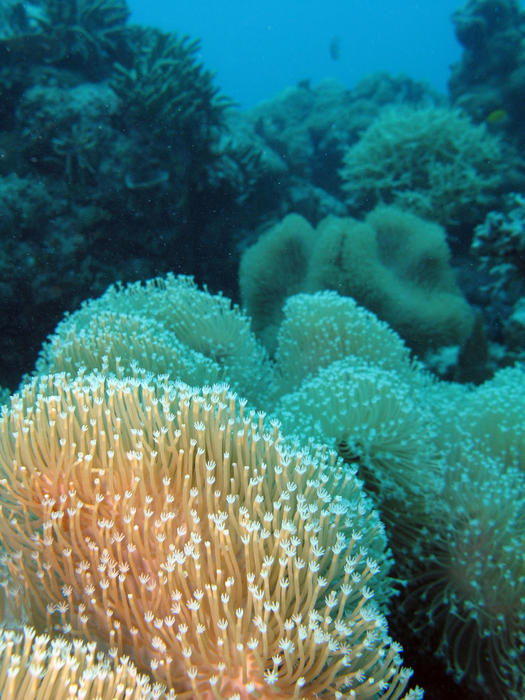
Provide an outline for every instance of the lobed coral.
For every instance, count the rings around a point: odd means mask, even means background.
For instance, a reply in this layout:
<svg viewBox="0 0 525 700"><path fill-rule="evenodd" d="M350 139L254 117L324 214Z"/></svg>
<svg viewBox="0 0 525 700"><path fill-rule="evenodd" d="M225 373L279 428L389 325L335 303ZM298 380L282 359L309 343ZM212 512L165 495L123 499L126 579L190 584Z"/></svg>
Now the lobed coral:
<svg viewBox="0 0 525 700"><path fill-rule="evenodd" d="M303 290L304 283L316 237L315 229L303 217L296 214L290 214L281 221L262 234L254 244L246 249L241 259L239 274L239 285L243 306L250 311L253 331L263 338L266 347L274 351L276 337L283 313L282 307L286 298ZM268 274L268 270L276 265L286 263L286 274Z"/></svg>
<svg viewBox="0 0 525 700"><path fill-rule="evenodd" d="M278 310L286 294L293 290L313 292L324 289L332 289L372 311L399 333L413 350L420 354L437 347L462 343L469 335L473 326L473 313L455 281L444 229L440 226L395 207L380 206L373 210L363 223L354 219L330 216L320 221L312 237L311 227L301 216L290 216L264 234L244 255L241 264L241 288L243 300L254 320L254 327L273 351L275 344L275 323L280 317ZM299 261L292 255L292 273L282 281L280 266L291 240ZM268 257L267 250L280 251L281 256ZM300 275L306 267L306 274L301 283Z"/></svg>
<svg viewBox="0 0 525 700"><path fill-rule="evenodd" d="M469 336L473 322L473 313L455 281L450 264L450 254L443 228L396 207L380 207L373 210L362 223L351 219L326 218L318 227L319 235L310 264L307 287L312 290L327 288L334 289L344 296L351 296L361 305L372 311L400 334L414 351L421 355L431 348L461 343Z"/></svg>

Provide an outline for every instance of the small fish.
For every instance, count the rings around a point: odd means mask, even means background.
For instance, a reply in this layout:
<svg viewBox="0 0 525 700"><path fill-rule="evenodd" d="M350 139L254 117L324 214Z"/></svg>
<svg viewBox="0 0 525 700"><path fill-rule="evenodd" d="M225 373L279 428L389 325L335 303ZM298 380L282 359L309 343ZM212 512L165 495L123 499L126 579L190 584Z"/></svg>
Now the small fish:
<svg viewBox="0 0 525 700"><path fill-rule="evenodd" d="M339 60L341 53L341 45L342 41L340 36L336 35L330 40L329 47L329 54L332 60L336 61Z"/></svg>
<svg viewBox="0 0 525 700"><path fill-rule="evenodd" d="M487 115L486 120L487 124L498 124L508 119L508 114L506 110L499 108L492 111Z"/></svg>

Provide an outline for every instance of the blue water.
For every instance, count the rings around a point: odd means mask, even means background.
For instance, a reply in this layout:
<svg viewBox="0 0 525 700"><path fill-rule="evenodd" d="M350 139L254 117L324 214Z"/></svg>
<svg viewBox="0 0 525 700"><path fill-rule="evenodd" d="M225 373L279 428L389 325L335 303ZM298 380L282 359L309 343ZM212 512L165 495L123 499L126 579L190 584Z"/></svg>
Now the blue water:
<svg viewBox="0 0 525 700"><path fill-rule="evenodd" d="M243 107L249 107L302 80L309 79L314 83L331 76L351 88L362 76L375 71L387 71L393 74L404 73L415 79L425 80L438 90L445 91L450 65L460 57L460 48L454 36L450 14L464 4L461 0L310 0L184 0L176 2L165 0L127 0L132 13L131 21L202 38L201 57L206 66L216 72L218 85ZM339 60L330 57L329 45L336 36L340 47Z"/></svg>

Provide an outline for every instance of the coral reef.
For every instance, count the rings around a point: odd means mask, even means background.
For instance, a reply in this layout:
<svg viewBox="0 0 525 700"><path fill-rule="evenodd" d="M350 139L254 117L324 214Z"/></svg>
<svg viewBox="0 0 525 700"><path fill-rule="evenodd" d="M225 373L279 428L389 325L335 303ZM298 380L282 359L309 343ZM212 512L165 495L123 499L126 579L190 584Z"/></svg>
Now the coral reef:
<svg viewBox="0 0 525 700"><path fill-rule="evenodd" d="M4 284L0 381L14 389L23 374L34 362L41 339L53 330L64 310L77 308L86 294L96 296L116 280L146 279L172 270L185 272L238 300L237 269L239 252L255 239L255 233L296 210L314 224L329 214L347 215L339 174L343 153L387 104L433 107L444 103L444 98L405 76L371 75L350 90L332 80L315 86L304 83L245 113L228 108L228 101L219 93L211 75L198 61L198 42L190 38L126 24L123 3L78 1L65 7L42 0L29 4L5 0L0 45L0 177L11 178L0 183L10 199L9 213L26 209L22 185L14 202L13 178L35 184L44 192L37 221L29 219L20 227L17 218L0 218L0 227L5 233L0 269L17 269L16 279ZM64 55L58 35L68 44L79 43ZM50 26L50 12L56 19L56 27Z"/></svg>
<svg viewBox="0 0 525 700"><path fill-rule="evenodd" d="M464 48L461 60L453 66L449 84L450 95L454 103L463 109L478 123L485 122L496 132L503 133L518 146L523 146L525 135L522 123L522 106L525 83L524 59L525 15L517 0L469 0L465 5L454 13L452 17L457 38Z"/></svg>
<svg viewBox="0 0 525 700"><path fill-rule="evenodd" d="M525 295L525 198L519 194L512 194L506 198L503 210L490 212L483 223L476 227L471 249L473 255L479 262L480 271L484 274L484 284L481 289L487 296L484 305L484 312L488 320L488 326L494 339L505 342L512 350L519 350L523 345L525 327L521 321L520 309Z"/></svg>
<svg viewBox="0 0 525 700"><path fill-rule="evenodd" d="M18 271L3 277L2 318L0 381L14 387L32 361L43 336L52 331L64 310L76 308L87 293L96 296L115 280L145 279L180 264L203 280L208 264L197 252L198 240L208 243L214 238L206 223L207 213L214 205L210 192L216 189L213 175L227 102L219 93L210 72L197 61L198 41L126 24L128 11L124 0L38 0L34 3L4 0L0 33L0 230L2 237L1 269ZM13 339L24 336L24 347L15 349ZM233 236L228 228L222 242ZM231 261L233 279L236 266Z"/></svg>
<svg viewBox="0 0 525 700"><path fill-rule="evenodd" d="M8 609L41 632L81 635L130 656L140 671L183 697L206 697L213 687L220 697L252 690L266 697L344 697L352 687L358 697L401 697L409 673L401 668L397 645L388 637L384 615L418 647L426 662L433 651L442 657L457 681L486 697L519 698L522 694L524 492L523 369L504 370L477 388L436 381L415 361L399 336L375 315L331 290L293 296L286 301L272 368L249 330L249 321L225 298L198 289L191 279L169 277L126 287L114 287L64 320L42 352L35 375L3 406L0 427L2 579ZM195 383L226 378L233 384L192 388L175 380L184 374ZM253 403L235 394L251 389ZM399 602L392 598L395 586L403 588ZM406 698L420 697L416 688Z"/></svg>
<svg viewBox="0 0 525 700"><path fill-rule="evenodd" d="M243 113L221 94L210 71L201 63L198 39L129 24L126 0L0 0L0 385L0 441L0 696L48 698L61 696L280 700L421 698L420 688L409 689L410 664L429 699L522 700L525 695L525 430L523 426L525 387L525 184L523 111L525 14L516 0L469 0L452 18L464 52L450 79L450 99L405 76L370 75L350 89L330 79L313 86L308 79Z"/></svg>
<svg viewBox="0 0 525 700"><path fill-rule="evenodd" d="M338 175L345 149L358 140L361 134L387 104L404 104L421 107L440 105L444 98L422 83L403 75L393 76L383 73L374 73L362 79L350 90L336 81L327 79L314 86L307 81L287 90L242 114L232 114L229 118L233 151L250 147L259 155L258 172L252 169L248 188L250 205L266 217L283 218L288 212L297 212L314 223L329 214L344 215L343 193ZM277 180L279 187L272 186Z"/></svg>

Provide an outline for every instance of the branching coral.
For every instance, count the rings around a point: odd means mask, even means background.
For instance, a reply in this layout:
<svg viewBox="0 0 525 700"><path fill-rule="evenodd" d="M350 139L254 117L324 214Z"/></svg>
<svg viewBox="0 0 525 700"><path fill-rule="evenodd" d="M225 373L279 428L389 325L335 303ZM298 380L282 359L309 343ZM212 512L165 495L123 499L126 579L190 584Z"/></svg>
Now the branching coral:
<svg viewBox="0 0 525 700"><path fill-rule="evenodd" d="M341 174L350 205L355 208L369 210L378 203L394 203L447 226L455 223L476 220L476 210L483 211L488 195L500 182L498 168L501 163L500 147L496 138L488 134L484 126L476 126L458 110L443 108L415 108L399 106L383 111L365 132L359 141L347 150Z"/></svg>
<svg viewBox="0 0 525 700"><path fill-rule="evenodd" d="M101 67L108 68L124 45L126 30L125 26L129 13L125 0L42 0L38 7L31 3L18 3L12 14L18 19L0 40L6 50L5 57L14 66L19 63L26 67L29 57L37 62L82 69L85 73L100 77Z"/></svg>
<svg viewBox="0 0 525 700"><path fill-rule="evenodd" d="M124 128L138 145L129 158L127 182L151 182L151 177L142 173L146 161L154 170L166 172L166 181L170 181L170 195L172 199L176 196L179 210L189 205L208 180L206 169L213 170L217 161L215 140L223 124L224 108L232 103L220 94L214 83L213 76L197 59L199 41L150 28L132 27L129 31L129 55L123 52L120 62L115 64L110 84L121 100L123 107L122 116Z"/></svg>
<svg viewBox="0 0 525 700"><path fill-rule="evenodd" d="M111 57L115 59L119 43L123 39L124 29L129 13L125 0L67 0L45 0L44 5L45 12L40 18L41 29L48 37L48 45L55 52L48 57L48 62L59 63L65 61L69 63L78 57L86 67L91 62L97 62L104 58Z"/></svg>
<svg viewBox="0 0 525 700"><path fill-rule="evenodd" d="M188 386L86 377L70 382L59 374L35 379L2 415L0 458L2 473L0 532L8 552L4 561L14 582L7 584L8 601L22 604L32 624L101 640L117 651L130 653L140 668L146 668L182 699L236 698L400 698L410 673L400 665L399 647L386 634L386 622L372 600L389 594L384 531L353 473L326 450L294 452L283 447L276 425L266 427L263 415L244 412L244 404L222 386L192 390ZM406 697L421 697L416 689Z"/></svg>
<svg viewBox="0 0 525 700"><path fill-rule="evenodd" d="M53 156L59 163L63 163L64 176L68 184L77 183L83 184L96 173L97 166L100 161L99 137L96 130L81 122L80 122L72 125L69 132L53 138L52 143Z"/></svg>
<svg viewBox="0 0 525 700"><path fill-rule="evenodd" d="M111 83L115 91L122 99L126 106L126 120L132 128L146 129L151 137L151 131L160 134L165 147L176 144L180 147L189 134L203 142L209 137L210 129L220 123L224 107L231 102L218 94L218 88L213 85L213 75L195 60L199 45L199 40L190 40L188 36L179 37L171 33L167 34L151 28L143 29L135 27L130 34L130 42L134 49L132 65L115 64L116 72ZM196 142L192 148L199 147Z"/></svg>

